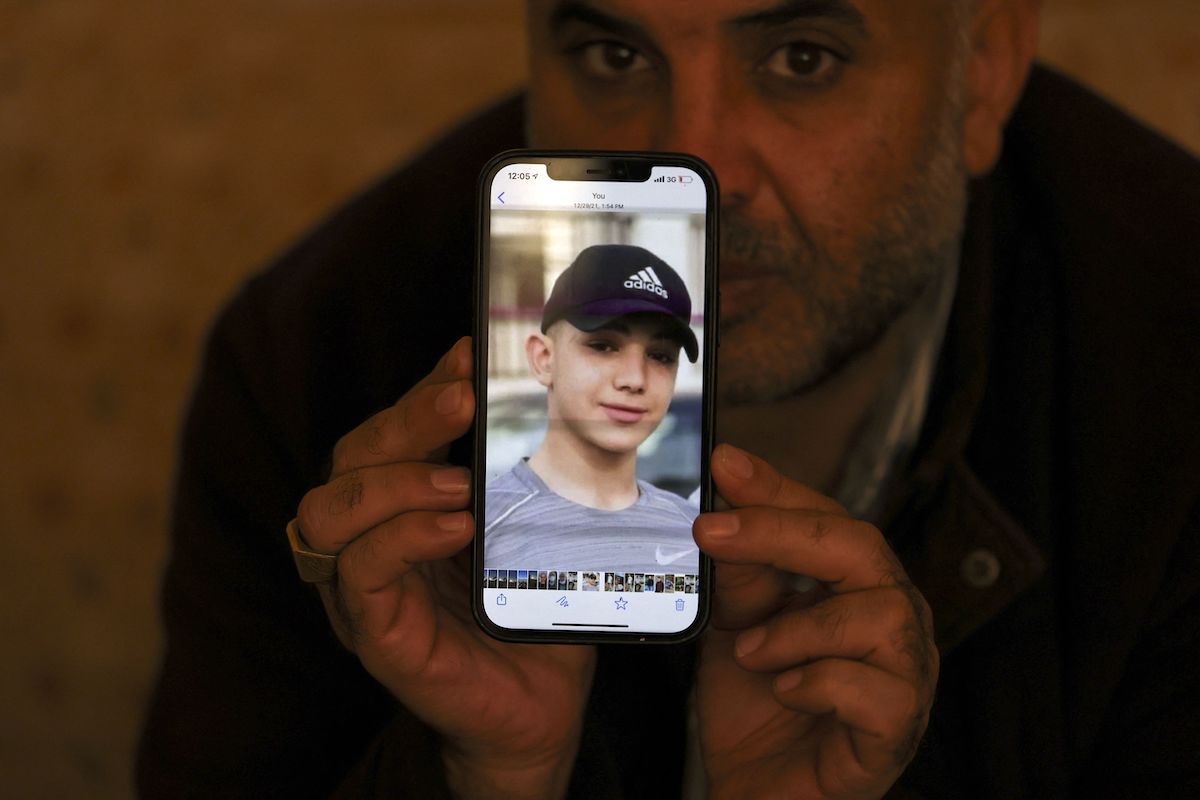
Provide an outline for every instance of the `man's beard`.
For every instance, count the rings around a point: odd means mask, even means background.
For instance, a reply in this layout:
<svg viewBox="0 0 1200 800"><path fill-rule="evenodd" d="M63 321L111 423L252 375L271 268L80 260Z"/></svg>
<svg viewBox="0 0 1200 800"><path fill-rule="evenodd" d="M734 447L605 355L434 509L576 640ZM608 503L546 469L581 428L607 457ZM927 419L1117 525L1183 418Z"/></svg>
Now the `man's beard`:
<svg viewBox="0 0 1200 800"><path fill-rule="evenodd" d="M772 275L749 308L722 315L719 392L722 402L738 405L768 402L790 396L822 382L858 354L870 348L942 270L957 268L966 202L966 174L958 144L961 127L959 104L951 98L916 160L911 178L858 237L848 258L839 262L795 216L789 224L756 222L737 208L722 210L721 263Z"/></svg>

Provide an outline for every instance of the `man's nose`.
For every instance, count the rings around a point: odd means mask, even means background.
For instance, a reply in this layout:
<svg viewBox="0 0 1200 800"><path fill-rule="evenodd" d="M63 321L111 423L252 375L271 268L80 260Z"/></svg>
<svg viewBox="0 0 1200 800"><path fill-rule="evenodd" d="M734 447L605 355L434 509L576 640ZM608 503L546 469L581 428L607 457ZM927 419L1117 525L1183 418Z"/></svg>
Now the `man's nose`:
<svg viewBox="0 0 1200 800"><path fill-rule="evenodd" d="M759 174L747 126L750 99L744 91L739 91L735 76L729 74L729 69L718 62L673 75L666 102L658 115L651 133L652 149L693 154L705 160L717 175L724 205L742 205L750 202L758 188Z"/></svg>

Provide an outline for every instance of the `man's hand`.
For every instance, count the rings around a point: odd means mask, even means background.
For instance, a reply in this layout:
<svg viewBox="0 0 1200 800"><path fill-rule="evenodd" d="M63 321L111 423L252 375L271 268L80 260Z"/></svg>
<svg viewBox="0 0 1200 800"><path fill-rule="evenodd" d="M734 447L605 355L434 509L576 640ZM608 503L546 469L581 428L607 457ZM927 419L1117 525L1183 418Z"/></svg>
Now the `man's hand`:
<svg viewBox="0 0 1200 800"><path fill-rule="evenodd" d="M595 662L594 648L561 646L541 647L505 644L487 637L473 620L470 605L470 558L464 549L473 536L469 471L443 464L449 443L468 431L474 412L470 339L462 339L443 358L436 368L393 406L373 416L336 443L329 483L310 491L299 505L298 520L303 538L314 551L338 555L336 580L320 586L325 608L341 641L359 657L365 668L403 704L443 736L447 777L457 793L541 797L563 794L575 757Z"/></svg>
<svg viewBox="0 0 1200 800"><path fill-rule="evenodd" d="M701 744L712 797L881 798L911 760L927 724L940 666L929 609L877 528L849 517L836 502L780 475L764 461L725 444L714 451L712 472L719 492L734 510L701 515L694 527L697 542L717 563L712 628L705 638L697 684ZM796 575L810 576L818 582L808 591L797 591Z"/></svg>

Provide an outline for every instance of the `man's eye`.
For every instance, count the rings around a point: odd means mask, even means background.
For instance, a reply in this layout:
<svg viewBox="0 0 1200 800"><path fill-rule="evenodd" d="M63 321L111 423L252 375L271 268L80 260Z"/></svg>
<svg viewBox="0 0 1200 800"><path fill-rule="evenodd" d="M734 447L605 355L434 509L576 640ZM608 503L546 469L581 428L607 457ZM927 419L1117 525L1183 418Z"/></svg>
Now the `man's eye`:
<svg viewBox="0 0 1200 800"><path fill-rule="evenodd" d="M650 66L649 60L635 49L617 41L594 41L575 48L576 56L583 70L594 77L606 79L623 78L647 70Z"/></svg>
<svg viewBox="0 0 1200 800"><path fill-rule="evenodd" d="M810 42L793 42L778 48L769 55L763 66L764 70L775 76L792 81L820 84L832 80L842 68L843 59L827 48Z"/></svg>
<svg viewBox="0 0 1200 800"><path fill-rule="evenodd" d="M604 353L615 352L616 348L612 343L602 340L592 340L587 343L587 346L594 351Z"/></svg>

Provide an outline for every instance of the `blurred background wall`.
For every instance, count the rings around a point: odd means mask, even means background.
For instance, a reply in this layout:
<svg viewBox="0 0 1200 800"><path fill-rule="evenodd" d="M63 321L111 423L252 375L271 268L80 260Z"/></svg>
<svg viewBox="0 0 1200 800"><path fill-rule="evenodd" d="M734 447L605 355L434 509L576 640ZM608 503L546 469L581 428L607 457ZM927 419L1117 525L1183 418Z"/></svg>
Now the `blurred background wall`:
<svg viewBox="0 0 1200 800"><path fill-rule="evenodd" d="M466 111L520 84L524 68L521 0L0 0L0 501L0 643L0 790L8 797L124 797L130 793L130 764L136 731L161 648L155 594L166 551L165 522L177 427L206 325L224 298L247 276L340 200L405 157ZM1200 4L1193 0L1046 0L1042 58L1079 77L1188 148L1200 154Z"/></svg>

